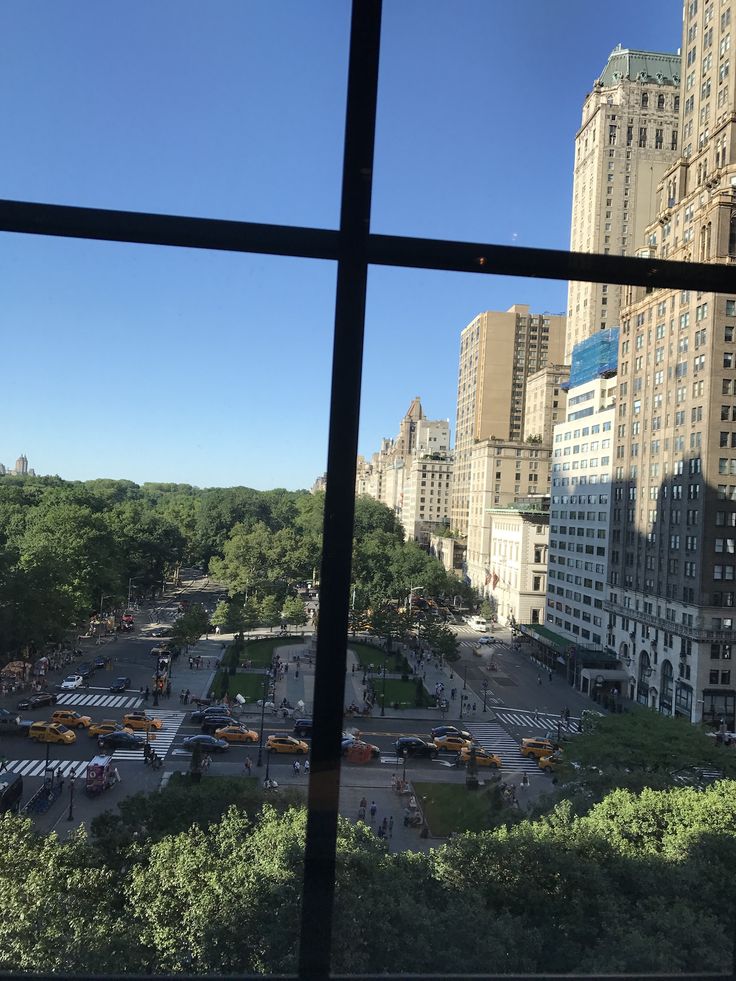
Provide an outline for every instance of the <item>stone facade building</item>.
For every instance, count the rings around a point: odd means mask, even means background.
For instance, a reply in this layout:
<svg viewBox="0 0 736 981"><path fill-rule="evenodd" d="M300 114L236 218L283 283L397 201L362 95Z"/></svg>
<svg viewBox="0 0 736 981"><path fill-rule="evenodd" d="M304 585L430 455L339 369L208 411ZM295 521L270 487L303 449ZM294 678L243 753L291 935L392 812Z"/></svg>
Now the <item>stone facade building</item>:
<svg viewBox="0 0 736 981"><path fill-rule="evenodd" d="M552 443L552 432L555 425L564 420L567 394L562 386L567 381L570 371L569 365L549 365L527 378L523 439L540 437L542 445L549 447Z"/></svg>
<svg viewBox="0 0 736 981"><path fill-rule="evenodd" d="M633 255L641 242L644 230L655 210L656 187L665 171L678 156L681 60L680 55L624 49L619 45L611 54L603 71L584 101L581 126L576 135L571 234L571 249L575 251ZM568 331L565 358L568 364L573 346L596 331L619 324L621 286L571 281L568 293Z"/></svg>

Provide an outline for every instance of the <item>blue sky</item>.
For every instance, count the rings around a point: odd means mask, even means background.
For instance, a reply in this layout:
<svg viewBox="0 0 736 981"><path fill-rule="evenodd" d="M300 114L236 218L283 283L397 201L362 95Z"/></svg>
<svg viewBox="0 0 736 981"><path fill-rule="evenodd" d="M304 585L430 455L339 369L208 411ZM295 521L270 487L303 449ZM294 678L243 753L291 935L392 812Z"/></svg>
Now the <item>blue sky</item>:
<svg viewBox="0 0 736 981"><path fill-rule="evenodd" d="M6 235L0 237L2 356L0 460L9 465L23 450L37 471L82 479L103 476L212 485L308 487L325 466L335 268L329 263ZM220 1L128 0L125 4L8 0L0 6L0 117L3 121L0 196L17 199L328 227L337 226L350 8L343 0ZM602 8L585 0L530 0L522 5L488 0L385 0L372 226L374 231L559 248L569 246L572 143L584 97L615 45L674 51L680 45L681 5L675 0L625 0ZM367 455L393 434L412 397L420 394L428 416L453 420L459 332L477 312L528 302L534 310L564 311L565 284L375 268L370 270L360 449Z"/></svg>

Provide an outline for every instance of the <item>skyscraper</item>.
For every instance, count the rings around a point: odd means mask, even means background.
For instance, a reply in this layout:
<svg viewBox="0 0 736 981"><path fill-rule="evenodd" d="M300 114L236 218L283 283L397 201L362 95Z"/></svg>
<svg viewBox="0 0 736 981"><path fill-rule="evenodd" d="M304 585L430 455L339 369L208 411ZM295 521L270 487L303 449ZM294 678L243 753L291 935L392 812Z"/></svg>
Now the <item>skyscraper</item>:
<svg viewBox="0 0 736 981"><path fill-rule="evenodd" d="M23 454L16 460L15 469L15 473L19 475L28 475L28 461L26 456Z"/></svg>
<svg viewBox="0 0 736 981"><path fill-rule="evenodd" d="M504 440L521 441L523 432L527 377L550 364L560 364L565 341L565 319L564 315L531 314L528 305L517 304L505 312L487 311L478 315L461 333L457 403L454 475L451 520L452 528L462 536L467 535L471 484L471 455L473 446L479 441L493 437Z"/></svg>
<svg viewBox="0 0 736 981"><path fill-rule="evenodd" d="M628 696L664 713L736 725L736 678L732 658L736 637L736 297L696 292L636 288L624 290L619 353L619 384L615 439L609 578L609 643L629 670ZM658 188L657 212L645 235L644 254L660 258L736 263L736 97L730 64L731 24L736 22L735 1L687 0L683 22L683 99L680 109L682 156L667 169Z"/></svg>
<svg viewBox="0 0 736 981"><path fill-rule="evenodd" d="M665 171L678 155L678 121L681 62L679 55L624 49L619 45L611 54L601 74L584 101L581 126L576 135L571 234L572 251L633 255L653 214L657 184ZM568 294L568 320L565 362L569 364L573 346L596 331L618 325L621 287L616 285L570 282Z"/></svg>

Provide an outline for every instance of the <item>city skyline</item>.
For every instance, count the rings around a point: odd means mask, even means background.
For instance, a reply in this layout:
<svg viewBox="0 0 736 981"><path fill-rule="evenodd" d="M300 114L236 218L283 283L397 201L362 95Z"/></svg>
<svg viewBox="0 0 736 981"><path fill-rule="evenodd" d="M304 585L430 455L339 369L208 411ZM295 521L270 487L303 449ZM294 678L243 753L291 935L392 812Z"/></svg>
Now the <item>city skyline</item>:
<svg viewBox="0 0 736 981"><path fill-rule="evenodd" d="M4 307L9 363L27 366L45 384L28 400L28 374L16 371L4 386L6 426L52 472L73 480L106 477L212 485L309 487L324 469L335 269L327 263L7 235L0 246L7 277ZM347 4L331 5L329 13L225 4L216 19L164 3L154 11L134 4L113 32L106 11L84 3L71 19L50 7L42 19L23 4L10 4L0 14L12 50L0 68L8 150L0 164L6 198L331 227L337 225L348 23ZM539 2L530 13L469 3L463 18L444 5L385 5L372 230L565 249L569 245L574 135L579 125L581 100L616 45L667 51L679 46L681 10L670 0L640 8L631 1L612 10L603 29L586 21L584 3L571 3L562 15ZM369 275L360 449L367 454L392 429L410 397L420 391L429 418L453 418L460 331L481 311L526 303L539 312L562 313L566 306L566 284L372 268ZM516 34L526 38L522 73L520 55L503 40ZM490 108L489 91L504 89Z"/></svg>

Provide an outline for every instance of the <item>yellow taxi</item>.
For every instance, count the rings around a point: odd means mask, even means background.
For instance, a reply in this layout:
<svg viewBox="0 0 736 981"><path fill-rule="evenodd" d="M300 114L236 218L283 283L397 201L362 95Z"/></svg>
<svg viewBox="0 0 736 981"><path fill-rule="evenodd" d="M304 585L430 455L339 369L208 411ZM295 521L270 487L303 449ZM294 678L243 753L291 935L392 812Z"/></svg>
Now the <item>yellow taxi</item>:
<svg viewBox="0 0 736 981"><path fill-rule="evenodd" d="M51 717L51 722L61 724L71 728L89 728L91 721L90 717L81 715L74 710L62 709L54 711Z"/></svg>
<svg viewBox="0 0 736 981"><path fill-rule="evenodd" d="M290 736L282 736L272 735L267 738L266 750L277 753L287 753L301 755L305 755L309 752L309 747L307 743Z"/></svg>
<svg viewBox="0 0 736 981"><path fill-rule="evenodd" d="M89 727L88 731L90 736L97 737L117 731L125 731L132 732L132 730L124 727L121 723L115 720L103 720L99 722L93 722Z"/></svg>
<svg viewBox="0 0 736 981"><path fill-rule="evenodd" d="M145 731L153 729L158 730L162 729L162 722L159 718L148 717L144 711L136 711L127 714L122 718L123 726L133 730L141 730Z"/></svg>
<svg viewBox="0 0 736 981"><path fill-rule="evenodd" d="M450 733L435 737L433 741L435 746L438 750L442 750L458 752L462 749L472 746L472 740L466 739L458 734Z"/></svg>
<svg viewBox="0 0 736 981"><path fill-rule="evenodd" d="M549 775L553 774L555 770L563 761L561 751L557 751L547 756L539 757L538 760L538 766L544 773Z"/></svg>
<svg viewBox="0 0 736 981"><path fill-rule="evenodd" d="M218 738L226 741L229 743L255 743L259 741L259 737L258 733L243 726L235 725L229 725L221 728L215 731L214 735Z"/></svg>
<svg viewBox="0 0 736 981"><path fill-rule="evenodd" d="M547 738L540 738L532 737L532 738L522 738L520 750L523 757L534 757L538 759L551 755L558 747L553 741Z"/></svg>
<svg viewBox="0 0 736 981"><path fill-rule="evenodd" d="M31 724L28 734L29 738L39 742L52 743L59 743L70 744L76 742L76 736L74 732L61 724L43 721L39 721Z"/></svg>
<svg viewBox="0 0 736 981"><path fill-rule="evenodd" d="M480 747L476 747L475 752L475 762L478 767L486 767L500 769L502 765L501 759L495 754ZM459 752L457 762L462 765L466 765L470 762L471 752L470 747L463 747Z"/></svg>

